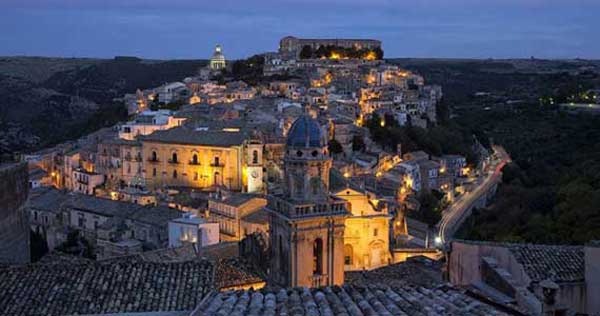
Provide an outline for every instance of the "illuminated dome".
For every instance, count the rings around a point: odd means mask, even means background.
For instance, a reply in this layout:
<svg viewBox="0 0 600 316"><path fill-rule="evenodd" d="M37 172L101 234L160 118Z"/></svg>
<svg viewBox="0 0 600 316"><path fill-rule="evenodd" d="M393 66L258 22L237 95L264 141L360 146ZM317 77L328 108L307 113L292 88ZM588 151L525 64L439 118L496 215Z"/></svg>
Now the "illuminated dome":
<svg viewBox="0 0 600 316"><path fill-rule="evenodd" d="M292 125L288 133L287 142L286 141L287 146L298 147L326 147L327 143L326 138L322 135L320 126L317 120L312 118L307 115L303 115L296 120Z"/></svg>
<svg viewBox="0 0 600 316"><path fill-rule="evenodd" d="M210 61L210 68L216 70L225 68L225 64L226 64L225 58L222 52L222 49L220 45L216 45L215 50L212 57Z"/></svg>

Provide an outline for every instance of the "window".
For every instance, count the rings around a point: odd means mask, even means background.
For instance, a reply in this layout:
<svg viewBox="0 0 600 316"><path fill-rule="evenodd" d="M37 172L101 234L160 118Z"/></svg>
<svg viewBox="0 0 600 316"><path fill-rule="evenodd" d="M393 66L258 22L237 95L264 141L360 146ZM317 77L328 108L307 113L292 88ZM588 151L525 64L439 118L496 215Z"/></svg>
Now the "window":
<svg viewBox="0 0 600 316"><path fill-rule="evenodd" d="M84 214L80 213L78 215L78 226L82 228L85 226L85 218Z"/></svg>
<svg viewBox="0 0 600 316"><path fill-rule="evenodd" d="M258 152L257 150L253 150L252 157L252 163L254 164L258 164Z"/></svg>
<svg viewBox="0 0 600 316"><path fill-rule="evenodd" d="M151 161L158 161L157 157L157 153L154 151L152 151L151 157Z"/></svg>
<svg viewBox="0 0 600 316"><path fill-rule="evenodd" d="M172 163L176 163L178 162L178 158L177 153L172 153L171 163L172 161Z"/></svg>
<svg viewBox="0 0 600 316"><path fill-rule="evenodd" d="M173 178L176 179L178 175L177 174L177 170L173 170Z"/></svg>
<svg viewBox="0 0 600 316"><path fill-rule="evenodd" d="M373 236L376 237L378 236L378 230L376 227L373 231Z"/></svg>
<svg viewBox="0 0 600 316"><path fill-rule="evenodd" d="M195 153L192 157L192 163L193 165L197 165L198 163L198 155L196 154Z"/></svg>
<svg viewBox="0 0 600 316"><path fill-rule="evenodd" d="M317 275L321 275L322 274L323 254L323 242L321 238L318 238L314 241L313 246L313 274Z"/></svg>
<svg viewBox="0 0 600 316"><path fill-rule="evenodd" d="M157 173L157 172L156 168L153 168L152 176L153 175L155 177Z"/></svg>
<svg viewBox="0 0 600 316"><path fill-rule="evenodd" d="M199 173L197 172L195 172L194 175L193 179L194 181L198 181L199 177Z"/></svg>
<svg viewBox="0 0 600 316"><path fill-rule="evenodd" d="M352 265L353 263L353 248L351 245L347 244L345 245L344 246L344 264L347 265Z"/></svg>
<svg viewBox="0 0 600 316"><path fill-rule="evenodd" d="M215 166L219 166L220 165L220 161L219 157L214 157L214 164Z"/></svg>

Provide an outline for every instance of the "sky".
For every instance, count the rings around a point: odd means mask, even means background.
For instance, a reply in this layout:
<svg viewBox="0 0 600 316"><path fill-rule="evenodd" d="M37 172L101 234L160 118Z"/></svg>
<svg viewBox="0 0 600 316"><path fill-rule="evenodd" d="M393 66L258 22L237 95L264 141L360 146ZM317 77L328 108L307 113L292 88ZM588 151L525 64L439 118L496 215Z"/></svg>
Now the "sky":
<svg viewBox="0 0 600 316"><path fill-rule="evenodd" d="M90 57L111 58L117 55L135 56L156 59L209 59L216 44L222 44L225 56L229 59L245 58L257 53L277 50L279 38L288 35L316 38L372 38L382 40L385 57L495 58L600 58L600 0L303 0L40 0L0 0L0 56L24 55L29 56Z"/></svg>

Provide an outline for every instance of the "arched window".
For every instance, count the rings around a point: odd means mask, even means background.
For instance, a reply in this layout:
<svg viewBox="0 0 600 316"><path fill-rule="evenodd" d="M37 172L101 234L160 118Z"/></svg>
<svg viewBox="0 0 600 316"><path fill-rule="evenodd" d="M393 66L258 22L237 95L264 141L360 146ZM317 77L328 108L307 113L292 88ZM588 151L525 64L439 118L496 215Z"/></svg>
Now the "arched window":
<svg viewBox="0 0 600 316"><path fill-rule="evenodd" d="M173 163L177 163L178 161L178 157L176 152L172 153L172 155L171 162Z"/></svg>
<svg viewBox="0 0 600 316"><path fill-rule="evenodd" d="M151 158L152 161L158 161L157 156L157 155L156 151L152 151Z"/></svg>
<svg viewBox="0 0 600 316"><path fill-rule="evenodd" d="M192 159L192 163L193 165L197 165L198 163L198 156L197 154L193 154Z"/></svg>
<svg viewBox="0 0 600 316"><path fill-rule="evenodd" d="M347 265L352 265L353 263L353 249L352 245L348 244L347 244L345 245L344 246L344 264Z"/></svg>
<svg viewBox="0 0 600 316"><path fill-rule="evenodd" d="M214 160L213 162L214 166L219 166L220 164L220 160L218 156L216 156L215 155Z"/></svg>
<svg viewBox="0 0 600 316"><path fill-rule="evenodd" d="M323 262L323 242L321 238L316 238L313 244L313 274L316 275L322 275L323 267L322 268Z"/></svg>
<svg viewBox="0 0 600 316"><path fill-rule="evenodd" d="M258 164L258 152L257 150L253 150L252 155L252 163L254 164Z"/></svg>
<svg viewBox="0 0 600 316"><path fill-rule="evenodd" d="M174 170L173 173L173 178L176 179L178 175L177 174L177 170Z"/></svg>

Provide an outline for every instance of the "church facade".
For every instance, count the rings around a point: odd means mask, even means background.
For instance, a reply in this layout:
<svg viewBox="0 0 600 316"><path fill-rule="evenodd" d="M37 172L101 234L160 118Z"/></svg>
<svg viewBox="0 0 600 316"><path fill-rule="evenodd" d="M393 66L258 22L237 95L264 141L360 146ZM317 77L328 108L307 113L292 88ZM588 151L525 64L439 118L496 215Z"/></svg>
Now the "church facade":
<svg viewBox="0 0 600 316"><path fill-rule="evenodd" d="M369 270L388 265L391 261L389 238L390 234L390 221L392 217L388 212L386 205L371 197L368 192L364 192L358 189L346 188L334 193L334 196L345 200L348 202L347 206L352 215L345 220L344 243L344 266L346 271Z"/></svg>
<svg viewBox="0 0 600 316"><path fill-rule="evenodd" d="M329 173L332 163L328 153L326 137L317 121L308 116L302 116L294 122L288 134L284 160L284 189L282 194L269 196L266 209L270 214L271 273L269 282L283 286L296 286L317 287L344 284L344 223L348 213L345 200L329 195Z"/></svg>

